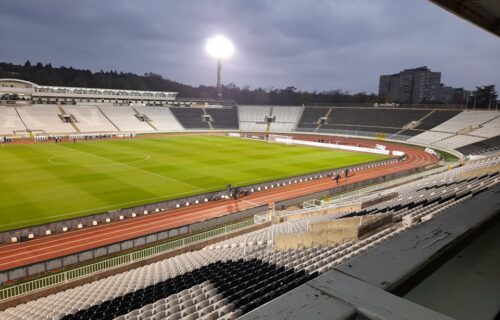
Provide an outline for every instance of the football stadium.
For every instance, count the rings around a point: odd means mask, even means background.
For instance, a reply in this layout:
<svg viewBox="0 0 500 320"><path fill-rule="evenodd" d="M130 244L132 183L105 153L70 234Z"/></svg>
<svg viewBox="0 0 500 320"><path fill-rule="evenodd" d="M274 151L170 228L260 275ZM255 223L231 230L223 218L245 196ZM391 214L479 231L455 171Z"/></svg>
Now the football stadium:
<svg viewBox="0 0 500 320"><path fill-rule="evenodd" d="M174 105L175 99L163 104L155 100L141 105L117 106L98 97L91 101L87 92L76 93L77 88L52 88L17 79L1 79L3 91L23 91L32 103L0 106L3 141L0 151L0 165L2 178L0 272L5 288L0 290L4 304L18 303L27 292L34 301L2 311L3 319L30 318L35 313L54 318L82 319L236 318L291 290L383 245L423 228L469 209L457 210L481 200L487 208L465 227L471 228L493 217L499 203L492 201L499 180L500 112L439 108L263 106ZM415 270L442 247L438 246L411 263ZM94 96L113 97L99 89L88 89ZM38 99L37 92L44 92L45 102ZM448 239L463 237L463 231ZM145 94L129 91L130 96Z"/></svg>
<svg viewBox="0 0 500 320"><path fill-rule="evenodd" d="M164 319L494 319L500 318L498 256L500 225L500 113L493 88L482 109L477 91L462 103L401 103L390 102L283 104L246 104L222 97L228 89L221 84L222 62L235 51L228 39L215 37L207 41L207 52L217 60L217 82L213 97L186 98L173 91L53 85L26 80L27 75L9 70L10 77L0 78L0 320L75 319L159 320ZM456 8L447 1L433 1L495 34L497 30L473 12L498 10L498 6L479 1ZM380 88L412 72L415 79L434 76L426 66L380 77ZM43 68L24 65L35 75Z"/></svg>

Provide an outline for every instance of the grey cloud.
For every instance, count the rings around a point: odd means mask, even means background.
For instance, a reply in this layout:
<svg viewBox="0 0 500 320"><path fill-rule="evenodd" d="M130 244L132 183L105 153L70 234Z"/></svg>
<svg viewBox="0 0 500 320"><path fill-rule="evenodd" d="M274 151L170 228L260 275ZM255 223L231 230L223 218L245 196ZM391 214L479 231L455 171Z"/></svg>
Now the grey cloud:
<svg viewBox="0 0 500 320"><path fill-rule="evenodd" d="M181 1L99 0L75 1L53 0L3 0L0 4L0 60L22 63L26 60L48 62L54 65L69 65L97 70L113 69L140 73L154 71L174 80L192 84L214 84L215 61L206 55L203 48L205 39L216 33L225 34L234 41L236 48L235 56L223 64L223 82L256 87L283 87L291 85L307 90L340 90L377 92L379 74L393 73L405 68L424 65L443 73L442 79L446 84L468 88L489 83L500 85L500 43L499 39L426 1L398 0L289 0L215 1L193 0Z"/></svg>

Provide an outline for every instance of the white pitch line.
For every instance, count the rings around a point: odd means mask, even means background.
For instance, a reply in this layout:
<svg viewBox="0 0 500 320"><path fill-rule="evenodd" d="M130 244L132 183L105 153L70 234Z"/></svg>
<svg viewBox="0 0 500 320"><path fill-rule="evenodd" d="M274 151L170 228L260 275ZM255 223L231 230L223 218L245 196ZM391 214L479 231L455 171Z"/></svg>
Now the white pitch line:
<svg viewBox="0 0 500 320"><path fill-rule="evenodd" d="M174 181L178 183L184 184L195 188L198 190L204 190L204 189L186 182L181 181L177 180L176 179L161 175L157 173L153 172L133 166L130 165L126 163L122 163L108 158L91 153L75 149L70 149L81 153L90 155L103 159L128 167L132 169L135 169L147 173L169 180ZM62 147L64 146L60 145L58 145Z"/></svg>

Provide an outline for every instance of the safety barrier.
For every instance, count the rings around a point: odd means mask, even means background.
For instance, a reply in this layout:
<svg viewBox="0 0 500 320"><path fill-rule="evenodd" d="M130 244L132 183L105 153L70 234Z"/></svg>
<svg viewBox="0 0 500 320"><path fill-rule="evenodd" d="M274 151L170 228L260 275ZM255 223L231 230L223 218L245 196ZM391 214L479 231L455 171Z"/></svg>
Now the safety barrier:
<svg viewBox="0 0 500 320"><path fill-rule="evenodd" d="M252 218L251 219L199 233L194 235L172 241L134 252L101 261L77 268L41 278L0 289L0 301L28 294L40 290L81 278L111 270L118 267L146 259L191 245L202 242L215 237L228 234L236 230L251 226L255 223Z"/></svg>

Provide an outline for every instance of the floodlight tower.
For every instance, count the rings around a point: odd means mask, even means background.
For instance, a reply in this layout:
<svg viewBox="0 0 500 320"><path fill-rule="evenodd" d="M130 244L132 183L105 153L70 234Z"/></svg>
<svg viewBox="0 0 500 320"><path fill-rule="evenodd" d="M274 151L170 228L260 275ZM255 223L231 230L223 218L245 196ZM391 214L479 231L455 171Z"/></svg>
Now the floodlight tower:
<svg viewBox="0 0 500 320"><path fill-rule="evenodd" d="M221 76L222 65L221 60L229 58L234 52L234 47L231 41L227 38L221 35L218 35L208 39L206 43L206 51L213 57L217 59L217 96L219 101L223 100L222 99L222 95Z"/></svg>

